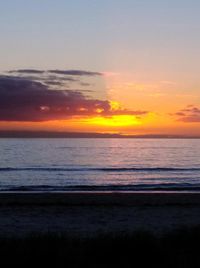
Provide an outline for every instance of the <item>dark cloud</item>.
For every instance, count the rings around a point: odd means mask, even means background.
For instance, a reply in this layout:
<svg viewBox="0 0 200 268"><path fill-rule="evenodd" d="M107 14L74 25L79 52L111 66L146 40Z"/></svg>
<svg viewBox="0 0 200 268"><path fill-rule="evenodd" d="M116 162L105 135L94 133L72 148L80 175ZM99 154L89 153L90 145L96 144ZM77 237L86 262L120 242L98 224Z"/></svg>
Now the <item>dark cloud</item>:
<svg viewBox="0 0 200 268"><path fill-rule="evenodd" d="M12 70L7 72L9 76L10 75L15 76L17 78L25 78L29 80L37 81L47 85L48 87L55 88L55 86L66 87L66 85L69 90L71 84L76 83L78 83L80 87L90 87L91 83L86 82L88 81L82 81L82 78L93 77L103 75L99 72L95 72L82 70L50 70L28 69L18 69L16 70Z"/></svg>
<svg viewBox="0 0 200 268"><path fill-rule="evenodd" d="M131 111L124 109L112 110L111 104L109 101L105 100L94 99L87 97L77 90L65 90L51 89L45 84L25 78L13 76L6 76L0 75L0 121L43 121L65 119L75 116L96 116L129 115L145 115L147 111Z"/></svg>
<svg viewBox="0 0 200 268"><path fill-rule="evenodd" d="M61 75L79 76L100 76L103 74L99 72L88 71L82 70L62 70L58 69L52 70L47 70L29 69L16 69L18 70L13 70L9 71L9 73L24 74L44 74L51 73Z"/></svg>
<svg viewBox="0 0 200 268"><path fill-rule="evenodd" d="M70 77L56 76L49 75L42 78L45 80L46 79L53 81L57 80L62 81L67 81L76 82L80 81L76 78L77 79Z"/></svg>
<svg viewBox="0 0 200 268"><path fill-rule="evenodd" d="M54 81L48 80L50 81L46 80L45 83L49 85L58 86L63 86L63 83L60 81Z"/></svg>
<svg viewBox="0 0 200 268"><path fill-rule="evenodd" d="M42 70L32 69L20 69L18 70L13 70L9 71L9 73L13 73L24 74L42 74L46 72Z"/></svg>
<svg viewBox="0 0 200 268"><path fill-rule="evenodd" d="M51 73L63 75L78 76L100 76L103 74L99 72L95 72L80 70L48 70L49 73Z"/></svg>
<svg viewBox="0 0 200 268"><path fill-rule="evenodd" d="M188 105L186 108L179 111L171 115L178 117L177 118L177 120L181 122L191 123L194 122L200 122L200 108L197 107L193 105Z"/></svg>

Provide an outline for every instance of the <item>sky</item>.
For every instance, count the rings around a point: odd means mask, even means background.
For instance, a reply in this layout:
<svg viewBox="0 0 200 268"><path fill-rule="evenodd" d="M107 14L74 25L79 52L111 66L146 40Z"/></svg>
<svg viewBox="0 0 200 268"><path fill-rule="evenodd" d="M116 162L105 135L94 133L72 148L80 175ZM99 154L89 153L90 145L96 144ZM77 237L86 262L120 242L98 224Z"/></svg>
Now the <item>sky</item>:
<svg viewBox="0 0 200 268"><path fill-rule="evenodd" d="M90 0L75 0L71 1L63 0L9 0L0 2L0 32L1 36L0 53L0 129L38 130L137 134L167 134L200 135L200 81L199 76L200 66L200 2L196 0Z"/></svg>

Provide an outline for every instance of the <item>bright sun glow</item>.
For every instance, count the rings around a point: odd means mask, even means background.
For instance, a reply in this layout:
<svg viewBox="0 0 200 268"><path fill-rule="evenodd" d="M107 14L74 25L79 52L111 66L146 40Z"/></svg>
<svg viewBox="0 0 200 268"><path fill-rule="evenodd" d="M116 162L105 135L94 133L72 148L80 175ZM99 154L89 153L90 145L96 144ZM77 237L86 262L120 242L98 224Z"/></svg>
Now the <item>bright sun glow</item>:
<svg viewBox="0 0 200 268"><path fill-rule="evenodd" d="M116 127L119 126L125 126L138 125L142 123L134 116L130 115L114 115L116 116L106 117L97 117L89 118L85 121L89 124L96 125Z"/></svg>

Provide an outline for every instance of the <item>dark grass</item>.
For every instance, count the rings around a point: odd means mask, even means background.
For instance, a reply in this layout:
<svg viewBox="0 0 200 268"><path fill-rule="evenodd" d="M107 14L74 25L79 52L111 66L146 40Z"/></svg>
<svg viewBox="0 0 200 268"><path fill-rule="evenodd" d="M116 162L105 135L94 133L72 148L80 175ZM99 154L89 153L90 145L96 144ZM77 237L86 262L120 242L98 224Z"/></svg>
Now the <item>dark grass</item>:
<svg viewBox="0 0 200 268"><path fill-rule="evenodd" d="M18 266L29 267L36 267L40 265L47 267L51 265L53 267L85 267L89 268L108 267L124 267L170 267L200 267L200 226L192 228L184 228L170 232L161 236L157 236L148 232L140 231L130 234L104 234L94 237L86 238L71 237L65 234L36 234L23 238L0 238L0 267L14 267Z"/></svg>

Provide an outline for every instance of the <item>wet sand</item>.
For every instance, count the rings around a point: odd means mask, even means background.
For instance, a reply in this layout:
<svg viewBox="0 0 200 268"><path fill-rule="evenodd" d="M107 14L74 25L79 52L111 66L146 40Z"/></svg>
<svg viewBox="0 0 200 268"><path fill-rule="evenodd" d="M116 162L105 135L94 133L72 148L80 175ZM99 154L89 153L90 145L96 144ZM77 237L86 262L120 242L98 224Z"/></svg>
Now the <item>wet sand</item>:
<svg viewBox="0 0 200 268"><path fill-rule="evenodd" d="M121 193L104 192L92 193L88 192L84 193L77 192L65 193L62 192L58 193L18 193L6 192L0 194L0 236L20 236L32 233L42 233L51 232L62 233L64 232L73 235L81 236L96 235L100 233L131 232L141 229L158 233L166 231L183 226L193 227L200 224L200 193L158 193L147 193L143 192Z"/></svg>

